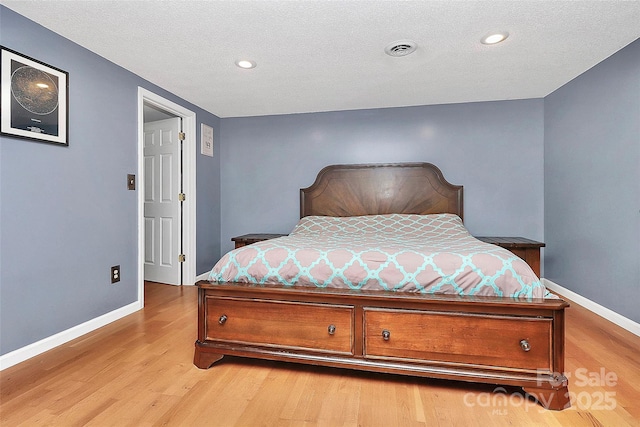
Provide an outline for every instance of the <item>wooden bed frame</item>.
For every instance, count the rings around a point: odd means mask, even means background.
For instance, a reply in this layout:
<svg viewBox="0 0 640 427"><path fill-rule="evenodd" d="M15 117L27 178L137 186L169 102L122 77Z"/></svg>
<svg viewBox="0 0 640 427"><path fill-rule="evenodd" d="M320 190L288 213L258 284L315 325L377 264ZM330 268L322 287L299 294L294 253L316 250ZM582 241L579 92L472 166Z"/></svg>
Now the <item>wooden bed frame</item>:
<svg viewBox="0 0 640 427"><path fill-rule="evenodd" d="M307 288L303 289L250 285L237 283L217 285L202 280L199 285L198 339L195 344L194 364L204 370L226 355L455 380L519 386L546 408L560 410L570 406L567 379L564 375L564 309L569 305L561 299L522 300L506 298ZM397 213L429 214L448 212L463 216L463 188L447 182L438 168L428 163L373 165L333 165L320 171L313 185L301 190L301 216L314 215L346 216Z"/></svg>

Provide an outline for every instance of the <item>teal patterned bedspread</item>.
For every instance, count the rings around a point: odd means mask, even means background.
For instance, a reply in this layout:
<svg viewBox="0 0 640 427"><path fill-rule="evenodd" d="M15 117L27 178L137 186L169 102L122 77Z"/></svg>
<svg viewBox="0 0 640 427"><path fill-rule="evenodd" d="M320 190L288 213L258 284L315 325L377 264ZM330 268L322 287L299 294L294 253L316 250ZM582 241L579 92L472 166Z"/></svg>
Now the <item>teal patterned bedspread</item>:
<svg viewBox="0 0 640 427"><path fill-rule="evenodd" d="M290 235L249 245L229 252L214 266L208 279L213 282L242 282L260 284L280 284L284 286L305 286L429 293L496 296L520 298L542 298L550 296L536 275L524 261L506 249L479 241L470 235L458 216L451 214L421 215L390 214L353 217L335 217L313 216L302 218Z"/></svg>

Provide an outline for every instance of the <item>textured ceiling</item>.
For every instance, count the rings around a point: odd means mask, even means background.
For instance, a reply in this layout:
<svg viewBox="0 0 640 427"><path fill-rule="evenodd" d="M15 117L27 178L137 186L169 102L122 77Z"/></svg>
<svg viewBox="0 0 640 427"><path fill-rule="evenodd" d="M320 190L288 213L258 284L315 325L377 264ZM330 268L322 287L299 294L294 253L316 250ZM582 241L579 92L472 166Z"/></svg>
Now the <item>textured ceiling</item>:
<svg viewBox="0 0 640 427"><path fill-rule="evenodd" d="M631 1L329 1L23 1L1 0L2 4L177 95L221 117L248 116L543 97L640 37L640 1ZM386 55L383 48L392 42L405 39L415 40L419 48L410 55L398 58ZM511 36L501 44L487 47L478 41L493 30L507 30ZM240 57L257 61L257 68L243 71L233 64Z"/></svg>

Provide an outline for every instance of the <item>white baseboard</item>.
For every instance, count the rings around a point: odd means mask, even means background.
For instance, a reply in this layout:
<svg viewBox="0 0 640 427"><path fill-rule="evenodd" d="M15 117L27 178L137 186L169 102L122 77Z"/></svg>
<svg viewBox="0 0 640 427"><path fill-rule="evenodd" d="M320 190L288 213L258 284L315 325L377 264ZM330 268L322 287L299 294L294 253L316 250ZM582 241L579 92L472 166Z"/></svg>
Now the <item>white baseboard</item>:
<svg viewBox="0 0 640 427"><path fill-rule="evenodd" d="M135 312L143 308L140 302L138 301L130 304L83 323L61 332L3 355L0 358L0 371L8 368L45 352L70 341Z"/></svg>
<svg viewBox="0 0 640 427"><path fill-rule="evenodd" d="M602 317L638 336L640 336L640 324L590 300L549 280L543 278L541 280L544 286L550 290L556 292Z"/></svg>
<svg viewBox="0 0 640 427"><path fill-rule="evenodd" d="M45 352L104 326L143 308L139 302L135 302L71 328L21 348L0 356L0 371L8 368ZM602 317L640 337L640 324L590 300L551 281L543 278L542 281L545 287L562 295ZM206 280L209 275L209 271L197 276L195 280Z"/></svg>

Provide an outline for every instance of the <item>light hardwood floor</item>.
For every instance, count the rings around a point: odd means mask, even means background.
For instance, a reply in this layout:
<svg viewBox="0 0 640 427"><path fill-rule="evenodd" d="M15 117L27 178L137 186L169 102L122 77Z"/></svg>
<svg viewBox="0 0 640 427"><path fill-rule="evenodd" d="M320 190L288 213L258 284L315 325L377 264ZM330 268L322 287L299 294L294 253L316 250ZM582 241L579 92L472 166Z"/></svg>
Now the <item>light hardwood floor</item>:
<svg viewBox="0 0 640 427"><path fill-rule="evenodd" d="M220 426L511 426L532 425L565 426L640 426L640 338L574 304L567 310L566 368L570 378L569 389L573 397L571 408L560 412L544 410L536 403L523 397L517 388L496 389L497 386L388 375L226 357L207 371L198 369L191 363L196 335L197 293L194 287L176 287L147 282L145 309L25 362L0 372L0 425L5 426L143 426L149 425Z"/></svg>

